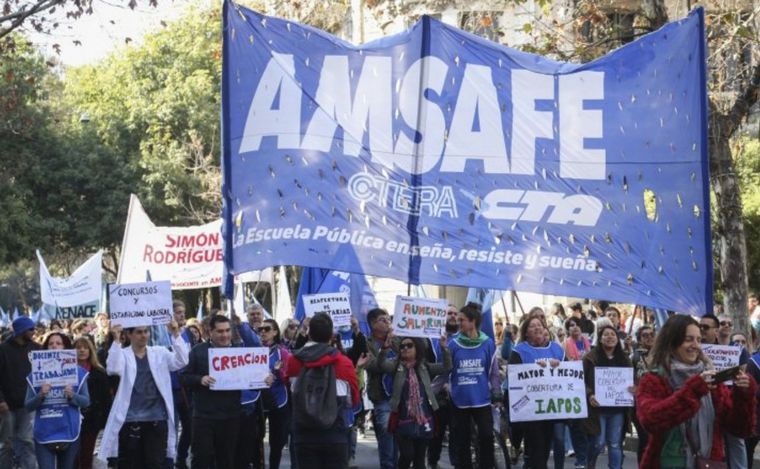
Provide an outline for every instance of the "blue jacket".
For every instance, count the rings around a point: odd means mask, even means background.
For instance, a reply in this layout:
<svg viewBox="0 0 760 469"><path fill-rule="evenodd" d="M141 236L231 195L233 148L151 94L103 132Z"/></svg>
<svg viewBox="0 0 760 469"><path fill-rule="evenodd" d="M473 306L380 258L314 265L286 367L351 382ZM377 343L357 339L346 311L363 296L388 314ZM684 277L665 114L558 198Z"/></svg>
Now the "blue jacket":
<svg viewBox="0 0 760 469"><path fill-rule="evenodd" d="M44 444L49 443L66 443L76 441L79 437L82 419L80 408L88 407L90 403L87 381L88 372L81 367L77 367L77 378L78 382L74 389L73 397L69 400L64 396L64 386L53 386L45 397L40 394L41 386L33 387L30 374L27 378L28 387L25 402L25 408L30 411L36 410L35 417L33 435L36 442Z"/></svg>

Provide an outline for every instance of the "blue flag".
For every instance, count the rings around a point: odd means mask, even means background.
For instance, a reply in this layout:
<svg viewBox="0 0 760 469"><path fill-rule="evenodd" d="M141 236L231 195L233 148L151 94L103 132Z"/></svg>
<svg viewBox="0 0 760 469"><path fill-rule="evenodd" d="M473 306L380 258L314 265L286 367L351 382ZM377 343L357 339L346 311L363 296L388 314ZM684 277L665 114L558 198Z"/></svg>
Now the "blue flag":
<svg viewBox="0 0 760 469"><path fill-rule="evenodd" d="M569 64L506 48L425 16L405 32L357 47L312 27L261 15L226 0L224 7L222 102L223 229L225 266L228 276L281 263L394 278L413 284L459 285L606 299L701 314L712 307L712 272L707 155L704 17L700 9L591 63Z"/></svg>

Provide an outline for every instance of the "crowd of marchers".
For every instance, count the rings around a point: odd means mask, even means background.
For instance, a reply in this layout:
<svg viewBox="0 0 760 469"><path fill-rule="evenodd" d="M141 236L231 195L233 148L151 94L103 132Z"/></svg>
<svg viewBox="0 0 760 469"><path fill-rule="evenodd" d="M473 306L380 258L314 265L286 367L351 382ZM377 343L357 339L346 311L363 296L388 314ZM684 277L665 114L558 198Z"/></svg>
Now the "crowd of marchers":
<svg viewBox="0 0 760 469"><path fill-rule="evenodd" d="M479 305L449 306L444 335L433 340L395 335L388 311L376 307L366 314L369 333L365 335L354 318L350 327L334 328L330 315L319 313L301 323L291 318L278 325L259 305L250 306L243 320L214 311L201 321L186 318L185 304L175 300L173 321L164 328L111 326L104 312L91 319L37 323L22 315L3 334L0 350L0 468L93 468L94 457L115 468L179 469L278 468L285 453L294 469L354 467L358 436L371 426L377 443L377 465L381 469L438 467L446 447L448 462L456 468L496 468L499 450L505 463L535 469L558 467L595 468L598 456L605 451L610 469L623 467L625 435L635 433L639 468L750 468L760 435L757 392L760 379L760 355L754 327L760 328L760 308L751 296L748 314L753 325L752 337L734 329L730 316L707 314L699 318L673 313L658 325L649 309L636 307L631 315L625 307L594 301L593 307L553 305L549 313L536 306L514 323L495 317L493 338L482 331L484 316ZM565 361L582 361L588 417L577 419L510 422L507 367L520 363L555 368ZM263 389L215 390L209 367L209 349L231 347L268 347L270 372ZM30 351L76 349L77 385L53 386L33 381ZM628 390L635 398L633 407L605 407L595 395L595 369L602 367L633 367L634 381ZM721 375L703 350L705 344L732 346L739 351L739 367ZM163 345L151 345L151 334L168 334Z"/></svg>

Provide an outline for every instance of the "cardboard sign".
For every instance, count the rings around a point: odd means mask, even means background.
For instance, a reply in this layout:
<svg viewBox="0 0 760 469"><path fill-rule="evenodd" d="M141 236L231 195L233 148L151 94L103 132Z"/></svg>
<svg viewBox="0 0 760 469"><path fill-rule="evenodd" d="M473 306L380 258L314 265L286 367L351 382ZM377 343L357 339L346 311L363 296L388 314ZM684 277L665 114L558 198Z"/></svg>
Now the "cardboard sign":
<svg viewBox="0 0 760 469"><path fill-rule="evenodd" d="M77 369L77 354L76 350L39 350L31 352L31 359L32 365L31 378L32 386L36 387L46 383L52 386L64 386L69 385L76 386L78 382Z"/></svg>
<svg viewBox="0 0 760 469"><path fill-rule="evenodd" d="M350 302L348 293L342 292L335 293L330 293L307 295L303 295L304 307L306 317L313 317L316 313L323 312L329 314L332 318L334 329L344 326L351 326L351 314Z"/></svg>
<svg viewBox="0 0 760 469"><path fill-rule="evenodd" d="M396 299L393 320L393 330L395 335L407 337L438 338L445 332L445 328L448 304L445 299L433 299L409 297L398 295Z"/></svg>
<svg viewBox="0 0 760 469"><path fill-rule="evenodd" d="M266 377L270 374L269 361L269 349L265 347L258 347L254 348L209 348L209 375L217 381L209 387L213 390L231 390L260 389L268 387L265 382Z"/></svg>
<svg viewBox="0 0 760 469"><path fill-rule="evenodd" d="M125 328L166 324L170 323L172 319L172 306L171 285L170 281L159 281L130 284L114 284L109 287L110 320L112 325L120 325Z"/></svg>
<svg viewBox="0 0 760 469"><path fill-rule="evenodd" d="M633 372L633 367L597 367L594 372L595 374L595 397L601 406L606 407L633 407L634 403L634 395L627 389L634 385Z"/></svg>
<svg viewBox="0 0 760 469"><path fill-rule="evenodd" d="M739 365L739 363L741 352L741 347L737 346L706 344L702 344L703 353L712 360L716 370L719 371Z"/></svg>
<svg viewBox="0 0 760 469"><path fill-rule="evenodd" d="M536 364L529 364L511 365L507 366L509 389L509 414L511 422L586 418L588 413L585 391L584 374L582 362L578 361L562 362L555 368L548 366L542 367Z"/></svg>

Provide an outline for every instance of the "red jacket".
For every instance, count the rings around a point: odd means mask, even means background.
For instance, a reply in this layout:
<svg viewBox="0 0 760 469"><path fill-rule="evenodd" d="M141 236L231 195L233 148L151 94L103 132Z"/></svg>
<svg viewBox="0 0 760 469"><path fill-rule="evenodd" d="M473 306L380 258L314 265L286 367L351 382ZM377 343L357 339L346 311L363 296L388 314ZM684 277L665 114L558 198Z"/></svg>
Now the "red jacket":
<svg viewBox="0 0 760 469"><path fill-rule="evenodd" d="M637 415L640 423L649 434L649 440L639 467L643 469L660 469L660 457L667 432L696 415L700 405L700 398L710 391L705 381L698 375L689 378L681 389L674 392L665 377L655 373L647 373L640 381L636 398ZM742 438L750 436L755 425L756 383L750 378L750 388L728 387L720 383L711 392L716 417L713 429L713 439L710 459L721 461L725 460L725 455L722 432L727 431L736 436Z"/></svg>
<svg viewBox="0 0 760 469"><path fill-rule="evenodd" d="M285 372L288 378L297 378L303 366L312 367L318 367L333 364L335 367L336 379L343 380L349 385L352 399L352 405L355 405L360 399L359 387L355 369L351 360L340 352L325 355L315 361L305 363L300 360L293 353L289 356Z"/></svg>

